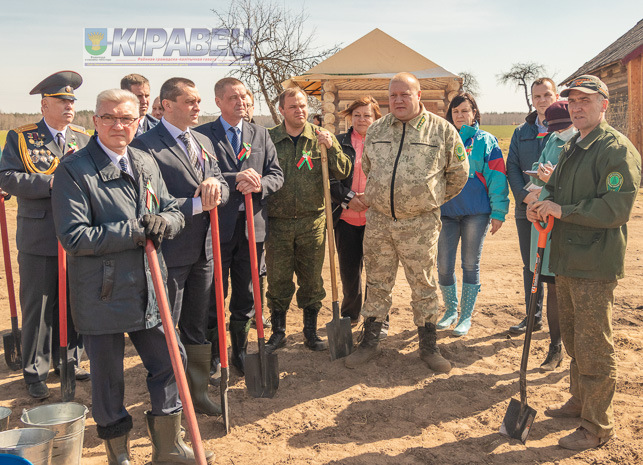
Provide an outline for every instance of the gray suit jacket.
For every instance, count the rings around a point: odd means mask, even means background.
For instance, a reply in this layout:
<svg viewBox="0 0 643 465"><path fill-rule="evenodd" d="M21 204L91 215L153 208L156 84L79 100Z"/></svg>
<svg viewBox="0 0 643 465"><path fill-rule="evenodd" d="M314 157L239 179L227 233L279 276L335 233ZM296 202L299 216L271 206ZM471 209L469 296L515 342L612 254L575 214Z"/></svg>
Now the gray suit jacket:
<svg viewBox="0 0 643 465"><path fill-rule="evenodd" d="M267 234L267 219L268 215L266 205L267 197L281 188L284 182L283 173L278 163L277 152L266 128L243 121L242 129L242 143L250 144L251 148L250 156L243 160L240 167L219 117L216 121L199 126L194 130L202 133L212 141L215 154L224 177L230 187L230 199L224 208L220 210L219 218L220 230L220 241L224 243L231 240L235 229L239 207L244 201L244 197L236 188L236 175L241 171L252 168L261 175L262 192L253 194L253 202L256 242L264 242Z"/></svg>
<svg viewBox="0 0 643 465"><path fill-rule="evenodd" d="M91 137L82 128L75 126L76 130L68 128L65 135L66 150L63 154L42 118L38 123L9 131L0 163L0 188L12 195L16 196L18 205L16 241L18 250L24 253L46 256L57 256L58 251L52 212L50 182L53 175L28 172L20 156L19 143L19 134L23 133L29 157L38 170L46 171L51 163L49 156L60 158L86 146Z"/></svg>
<svg viewBox="0 0 643 465"><path fill-rule="evenodd" d="M177 199L180 210L185 215L185 229L173 240L163 242L162 247L165 260L169 267L181 266L195 263L199 258L205 246L207 257L212 257L211 239L209 213L205 212L193 216L193 196L199 184L195 170L189 161L183 149L166 129L163 123L159 124L133 141L131 146L144 151L153 156L158 164L170 194ZM222 183L222 206L229 200L229 188L213 155L214 150L209 139L198 133L191 131L197 141L209 154L205 163L205 178L214 177Z"/></svg>

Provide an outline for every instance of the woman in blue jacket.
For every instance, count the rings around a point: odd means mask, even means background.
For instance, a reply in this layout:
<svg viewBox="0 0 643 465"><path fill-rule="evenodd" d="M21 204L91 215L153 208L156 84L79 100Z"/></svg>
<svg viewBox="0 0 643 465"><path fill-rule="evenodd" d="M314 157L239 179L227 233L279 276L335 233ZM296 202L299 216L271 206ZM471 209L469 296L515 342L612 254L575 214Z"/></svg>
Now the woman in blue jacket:
<svg viewBox="0 0 643 465"><path fill-rule="evenodd" d="M460 93L451 100L445 118L454 125L459 132L467 152L470 168L468 181L460 193L441 207L442 229L439 237L437 262L439 282L446 308L445 316L437 323L437 329L447 329L458 319L458 302L455 263L458 245L461 241L461 257L463 276L460 317L452 334L458 336L466 335L470 329L472 316L480 287L479 270L480 259L484 240L490 224L492 234L498 231L504 222L509 207L508 188L504 160L496 138L492 135L479 129L480 112L473 96L468 93Z"/></svg>

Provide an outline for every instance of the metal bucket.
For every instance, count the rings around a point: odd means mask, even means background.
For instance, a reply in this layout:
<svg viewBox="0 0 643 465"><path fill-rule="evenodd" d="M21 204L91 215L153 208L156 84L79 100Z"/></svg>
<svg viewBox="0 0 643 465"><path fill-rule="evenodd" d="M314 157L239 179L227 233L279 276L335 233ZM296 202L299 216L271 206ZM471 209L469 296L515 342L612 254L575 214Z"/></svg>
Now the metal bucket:
<svg viewBox="0 0 643 465"><path fill-rule="evenodd" d="M26 425L46 428L56 433L53 446L51 465L80 465L82 454L85 424L85 417L88 411L85 406L77 403L70 402L44 405L28 410L24 410L20 420Z"/></svg>
<svg viewBox="0 0 643 465"><path fill-rule="evenodd" d="M6 431L8 428L10 414L12 413L11 409L10 409L6 407L0 407L0 432L2 431Z"/></svg>
<svg viewBox="0 0 643 465"><path fill-rule="evenodd" d="M4 432L0 432L0 453L4 453L19 456L28 460L34 465L50 465L51 463L53 441L55 434L53 431L43 428L26 428L24 429L16 429Z"/></svg>

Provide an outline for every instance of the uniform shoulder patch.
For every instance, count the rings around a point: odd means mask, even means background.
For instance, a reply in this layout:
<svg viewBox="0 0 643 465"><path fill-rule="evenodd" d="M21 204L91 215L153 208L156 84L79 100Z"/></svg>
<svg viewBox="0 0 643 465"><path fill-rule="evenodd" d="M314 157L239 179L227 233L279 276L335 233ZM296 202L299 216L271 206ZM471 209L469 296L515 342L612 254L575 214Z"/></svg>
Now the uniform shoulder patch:
<svg viewBox="0 0 643 465"><path fill-rule="evenodd" d="M17 128L13 130L17 133L22 133L22 132L34 130L38 128L37 124L29 124Z"/></svg>
<svg viewBox="0 0 643 465"><path fill-rule="evenodd" d="M621 173L617 172L612 172L607 175L606 182L608 191L618 192L622 186L623 182L623 177Z"/></svg>
<svg viewBox="0 0 643 465"><path fill-rule="evenodd" d="M456 157L457 157L459 161L464 161L465 159L465 150L464 146L461 142L457 142L455 150Z"/></svg>
<svg viewBox="0 0 643 465"><path fill-rule="evenodd" d="M423 114L421 118L416 125L416 129L419 130L420 130L422 126L423 126L426 121L426 116L424 115Z"/></svg>
<svg viewBox="0 0 643 465"><path fill-rule="evenodd" d="M69 128L73 131L87 135L89 135L89 134L84 127L71 124L70 123Z"/></svg>

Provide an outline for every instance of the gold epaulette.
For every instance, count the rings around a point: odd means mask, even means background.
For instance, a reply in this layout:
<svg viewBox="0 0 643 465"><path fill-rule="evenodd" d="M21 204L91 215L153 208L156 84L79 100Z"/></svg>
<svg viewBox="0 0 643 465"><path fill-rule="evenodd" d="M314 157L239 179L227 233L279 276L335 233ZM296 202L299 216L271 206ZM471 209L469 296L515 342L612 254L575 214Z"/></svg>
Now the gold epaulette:
<svg viewBox="0 0 643 465"><path fill-rule="evenodd" d="M89 135L89 134L84 127L79 126L71 124L70 123L69 128L73 131L87 135Z"/></svg>
<svg viewBox="0 0 643 465"><path fill-rule="evenodd" d="M28 124L17 128L13 130L17 133L21 133L27 131L34 130L38 128L37 124L35 124L31 123L33 124Z"/></svg>

